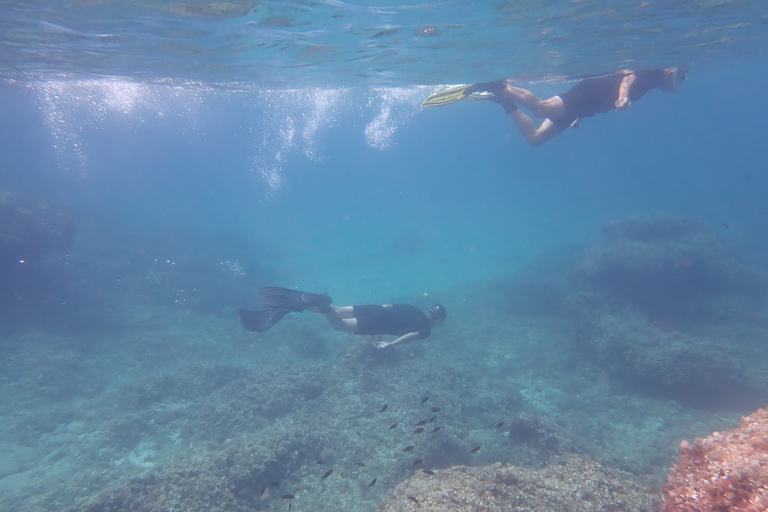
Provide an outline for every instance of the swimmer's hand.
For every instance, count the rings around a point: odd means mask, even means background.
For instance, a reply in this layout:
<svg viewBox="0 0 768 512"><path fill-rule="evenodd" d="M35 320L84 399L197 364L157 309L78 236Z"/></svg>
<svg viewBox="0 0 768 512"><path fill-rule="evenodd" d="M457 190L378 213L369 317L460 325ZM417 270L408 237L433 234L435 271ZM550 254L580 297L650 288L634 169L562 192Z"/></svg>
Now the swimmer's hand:
<svg viewBox="0 0 768 512"><path fill-rule="evenodd" d="M626 110L631 105L631 101L626 97L621 97L615 101L615 108L621 110Z"/></svg>
<svg viewBox="0 0 768 512"><path fill-rule="evenodd" d="M381 349L391 345L391 342L381 341L377 341L373 342L373 344L375 347Z"/></svg>

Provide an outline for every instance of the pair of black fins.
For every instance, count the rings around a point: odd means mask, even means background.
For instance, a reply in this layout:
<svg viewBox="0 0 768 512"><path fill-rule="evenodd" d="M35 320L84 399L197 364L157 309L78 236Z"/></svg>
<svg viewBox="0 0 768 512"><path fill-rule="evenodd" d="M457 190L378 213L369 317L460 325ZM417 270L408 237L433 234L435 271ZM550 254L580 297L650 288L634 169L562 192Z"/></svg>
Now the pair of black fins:
<svg viewBox="0 0 768 512"><path fill-rule="evenodd" d="M292 312L302 312L311 307L317 307L321 312L330 309L332 299L329 295L310 293L273 286L259 288L259 297L262 304L265 309L261 311L255 311L239 308L238 315L243 328L252 332L262 332L267 330L277 323L286 314Z"/></svg>
<svg viewBox="0 0 768 512"><path fill-rule="evenodd" d="M421 105L421 107L431 107L447 105L465 99L490 99L496 101L500 101L502 93L507 84L507 80L499 80L501 81L489 82L458 86L429 96Z"/></svg>

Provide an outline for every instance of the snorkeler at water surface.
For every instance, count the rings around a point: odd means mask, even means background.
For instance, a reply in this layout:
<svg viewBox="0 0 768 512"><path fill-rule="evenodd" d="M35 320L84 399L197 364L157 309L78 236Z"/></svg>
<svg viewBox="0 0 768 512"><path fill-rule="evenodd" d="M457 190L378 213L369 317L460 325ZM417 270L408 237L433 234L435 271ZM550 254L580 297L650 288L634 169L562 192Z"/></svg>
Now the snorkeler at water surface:
<svg viewBox="0 0 768 512"><path fill-rule="evenodd" d="M393 335L398 337L390 342L378 341L373 344L379 348L400 344L415 340L429 338L432 328L442 322L446 317L446 309L437 303L424 313L414 306L404 304L366 305L345 306L341 307L331 306L332 298L326 294L317 294L277 287L264 287L259 290L260 299L265 309L261 311L253 311L240 308L238 314L242 325L247 331L258 332L264 331L275 325L286 313L310 311L324 314L335 330L360 335Z"/></svg>
<svg viewBox="0 0 768 512"><path fill-rule="evenodd" d="M615 109L624 110L650 90L655 88L665 92L674 92L686 78L687 67L682 66L661 69L636 71L626 70L602 76L581 80L568 91L545 100L540 99L528 90L512 86L507 80L475 84L454 88L431 96L422 103L422 107L440 106L464 99L487 99L499 103L512 118L518 129L532 146L538 146L550 140L569 127L577 127L581 119ZM536 117L545 119L538 127L529 116L519 110L518 104L527 109Z"/></svg>

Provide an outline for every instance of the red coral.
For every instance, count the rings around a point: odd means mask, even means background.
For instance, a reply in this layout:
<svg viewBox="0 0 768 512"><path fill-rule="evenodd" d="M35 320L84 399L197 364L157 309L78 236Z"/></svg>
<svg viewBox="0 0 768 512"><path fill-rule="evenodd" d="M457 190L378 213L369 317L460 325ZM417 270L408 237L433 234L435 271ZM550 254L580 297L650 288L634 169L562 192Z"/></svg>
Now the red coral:
<svg viewBox="0 0 768 512"><path fill-rule="evenodd" d="M667 484L664 488L660 512L766 512L768 508L768 408L764 408L743 419L740 427L723 433L716 432L704 439L697 439L692 444L682 441L678 463L672 467Z"/></svg>

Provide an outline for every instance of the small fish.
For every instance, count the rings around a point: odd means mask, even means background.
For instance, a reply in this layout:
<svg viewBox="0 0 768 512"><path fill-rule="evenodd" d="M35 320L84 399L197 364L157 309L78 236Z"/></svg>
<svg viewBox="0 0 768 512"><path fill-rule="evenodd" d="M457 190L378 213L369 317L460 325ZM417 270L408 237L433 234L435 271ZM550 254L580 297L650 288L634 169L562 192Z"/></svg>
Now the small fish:
<svg viewBox="0 0 768 512"><path fill-rule="evenodd" d="M263 496L263 495L267 489L267 487L264 487L260 493L259 495L260 497Z"/></svg>
<svg viewBox="0 0 768 512"><path fill-rule="evenodd" d="M385 405L381 408L380 413L381 413L385 412L388 408L388 404L383 404Z"/></svg>
<svg viewBox="0 0 768 512"><path fill-rule="evenodd" d="M429 399L430 398L425 396L421 401L421 405L422 404L428 401Z"/></svg>
<svg viewBox="0 0 768 512"><path fill-rule="evenodd" d="M389 427L390 431L391 429L395 429L398 425L398 423L394 423Z"/></svg>
<svg viewBox="0 0 768 512"><path fill-rule="evenodd" d="M409 445L404 448L403 451L407 452L413 450L414 448L414 446L413 445Z"/></svg>
<svg viewBox="0 0 768 512"><path fill-rule="evenodd" d="M321 479L325 479L329 477L333 472L333 469L329 469L329 470L325 472Z"/></svg>
<svg viewBox="0 0 768 512"><path fill-rule="evenodd" d="M360 467L365 467L365 464L363 462L357 461L356 460L355 464Z"/></svg>
<svg viewBox="0 0 768 512"><path fill-rule="evenodd" d="M363 438L362 437L362 436L359 431L356 431L356 433L358 436L359 437Z"/></svg>
<svg viewBox="0 0 768 512"><path fill-rule="evenodd" d="M724 223L722 223L722 224L724 228L729 229L729 225Z"/></svg>
<svg viewBox="0 0 768 512"><path fill-rule="evenodd" d="M369 483L368 487L371 487L376 484L377 480L377 478L375 478Z"/></svg>
<svg viewBox="0 0 768 512"><path fill-rule="evenodd" d="M431 410L432 412L437 413L441 411L441 408L439 407L432 407Z"/></svg>
<svg viewBox="0 0 768 512"><path fill-rule="evenodd" d="M408 498L407 499L418 505L420 504L418 499L413 496L408 496Z"/></svg>
<svg viewBox="0 0 768 512"><path fill-rule="evenodd" d="M419 420L415 425L416 426L421 426L427 423L428 420L426 419L421 419L423 420Z"/></svg>
<svg viewBox="0 0 768 512"><path fill-rule="evenodd" d="M319 459L314 462L318 465L321 465L325 462L321 459Z"/></svg>
<svg viewBox="0 0 768 512"><path fill-rule="evenodd" d="M503 421L500 422L494 427L498 429L499 428L503 427L505 424L505 422Z"/></svg>
<svg viewBox="0 0 768 512"><path fill-rule="evenodd" d="M438 416L432 416L428 421L427 423L432 423L432 422L436 421L437 417Z"/></svg>
<svg viewBox="0 0 768 512"><path fill-rule="evenodd" d="M282 494L282 499L289 500L294 499L294 495L292 494L284 494L283 496Z"/></svg>
<svg viewBox="0 0 768 512"><path fill-rule="evenodd" d="M479 445L470 450L470 453L474 453L478 452L481 448L481 446Z"/></svg>
<svg viewBox="0 0 768 512"><path fill-rule="evenodd" d="M431 476L435 475L434 471L433 471L429 469L423 469L422 472L426 474Z"/></svg>
<svg viewBox="0 0 768 512"><path fill-rule="evenodd" d="M417 428L412 432L418 434L423 432L424 430L424 428L420 427L418 428Z"/></svg>
<svg viewBox="0 0 768 512"><path fill-rule="evenodd" d="M441 430L441 427L439 426L435 427L431 432L431 433L435 433Z"/></svg>
<svg viewBox="0 0 768 512"><path fill-rule="evenodd" d="M412 465L415 466L419 465L423 463L423 459L419 458L415 460Z"/></svg>
<svg viewBox="0 0 768 512"><path fill-rule="evenodd" d="M290 512L292 508L292 502L289 502L288 512Z"/></svg>

